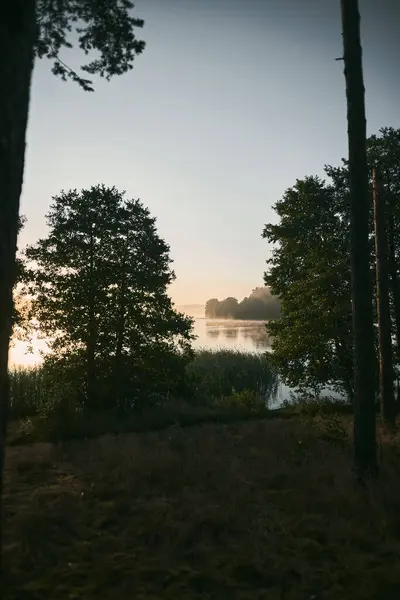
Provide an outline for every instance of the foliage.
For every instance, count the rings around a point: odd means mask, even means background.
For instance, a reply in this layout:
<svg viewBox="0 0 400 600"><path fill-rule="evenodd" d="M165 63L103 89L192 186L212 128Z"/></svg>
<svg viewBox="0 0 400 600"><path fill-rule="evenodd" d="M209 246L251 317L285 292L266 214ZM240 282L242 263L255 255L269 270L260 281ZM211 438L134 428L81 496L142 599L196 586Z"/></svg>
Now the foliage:
<svg viewBox="0 0 400 600"><path fill-rule="evenodd" d="M247 404L261 403L264 407L273 398L277 388L277 379L266 357L250 353L234 352L223 350L214 352L202 350L194 353L194 358L186 366L184 383L177 393L164 396L164 402L153 407L157 409L174 406L180 412L180 398L189 406L221 408L225 397L234 398L232 403L243 407ZM50 417L57 414L64 419L65 414L82 413L84 402L84 390L79 388L73 378L82 366L79 362L73 367L72 359L60 363L57 357L53 360L48 359L43 365L32 368L19 368L10 370L11 396L11 416L15 419L34 416ZM151 395L151 382L146 389L147 398ZM147 409L157 403L146 402ZM116 409L116 405L111 405L110 410ZM252 398L247 403L246 398ZM223 408L229 408L226 403Z"/></svg>
<svg viewBox="0 0 400 600"><path fill-rule="evenodd" d="M46 400L46 392L44 384L44 374L42 369L35 368L27 369L20 367L11 370L9 374L10 390L10 408L11 418L29 417L38 414Z"/></svg>
<svg viewBox="0 0 400 600"><path fill-rule="evenodd" d="M299 391L312 389L317 392L326 387L339 391L351 399L353 394L353 380L352 319L350 289L348 177L347 162L343 160L340 167L325 166L326 181L316 177L306 177L287 190L274 207L279 219L277 224L266 224L262 236L274 246L264 279L273 294L279 295L282 306L282 318L268 324L267 329L272 336L273 362L285 382ZM394 249L396 274L400 253L400 130L382 128L379 136L371 136L368 141L368 158L370 167L378 163L384 175L385 189L393 219L391 239ZM370 234L371 271L373 282L375 278L375 262L373 208L371 200L369 222ZM399 332L400 311L395 312L396 295L392 276L391 285L391 296L393 319ZM397 292L397 304L400 310L400 297ZM374 284L373 289L375 299L377 290Z"/></svg>
<svg viewBox="0 0 400 600"><path fill-rule="evenodd" d="M343 186L335 177L330 185L315 177L308 177L303 180L297 180L296 185L286 191L282 199L275 204L274 208L279 218L278 224L265 225L263 237L274 245L271 258L267 261L269 268L265 276L265 283L271 287L271 292L280 296L282 308L282 318L268 324L267 328L272 337L273 352L271 357L285 382L292 387L300 389L311 388L317 391L326 386L332 386L352 397L352 352L348 213ZM326 168L327 174L335 175L330 169Z"/></svg>
<svg viewBox="0 0 400 600"><path fill-rule="evenodd" d="M75 382L77 396L89 407L118 405L121 409L133 403L154 402L157 396L177 391L182 383L185 365L191 356L192 320L174 309L166 287L176 278L170 267L169 247L158 235L154 219L139 200L128 200L114 188L98 185L87 190L63 192L54 198L47 219L50 234L25 250L26 261L25 290L31 298L31 312L40 324L40 331L48 340L50 354L46 358L47 367L58 372L64 371L68 380Z"/></svg>
<svg viewBox="0 0 400 600"><path fill-rule="evenodd" d="M205 308L205 314L206 318L221 318L259 320L277 319L280 315L280 304L279 299L271 294L269 288L255 288L252 292L249 297L245 297L240 303L236 298L229 297L224 300L220 301L214 298L207 301Z"/></svg>
<svg viewBox="0 0 400 600"><path fill-rule="evenodd" d="M195 404L210 404L226 396L246 391L253 393L262 398L265 406L271 400L276 392L278 383L277 378L271 366L269 355L263 355L238 351L224 350L213 351L209 350L201 350L196 352L193 361L188 364L186 371L190 396Z"/></svg>
<svg viewBox="0 0 400 600"><path fill-rule="evenodd" d="M40 58L46 57L53 62L52 72L64 80L69 78L76 82L86 91L93 91L92 81L84 77L65 63L59 56L63 49L72 49L75 42L86 56L93 52L96 57L79 68L88 75L98 75L109 80L112 76L122 74L132 69L135 56L143 52L145 43L135 37L135 29L143 27L144 21L131 15L134 5L131 0L64 0L60 2L37 0L37 30L36 55Z"/></svg>
<svg viewBox="0 0 400 600"><path fill-rule="evenodd" d="M243 408L253 413L262 413L266 411L266 403L264 397L254 390L244 389L240 391L232 391L232 393L223 397L216 401L216 406L230 409Z"/></svg>
<svg viewBox="0 0 400 600"><path fill-rule="evenodd" d="M344 415L353 413L353 406L345 399L338 399L331 396L323 395L317 395L303 394L297 395L291 392L290 398L284 401L281 406L282 410L287 410L294 415L309 416L314 417L318 415L328 415L333 414Z"/></svg>

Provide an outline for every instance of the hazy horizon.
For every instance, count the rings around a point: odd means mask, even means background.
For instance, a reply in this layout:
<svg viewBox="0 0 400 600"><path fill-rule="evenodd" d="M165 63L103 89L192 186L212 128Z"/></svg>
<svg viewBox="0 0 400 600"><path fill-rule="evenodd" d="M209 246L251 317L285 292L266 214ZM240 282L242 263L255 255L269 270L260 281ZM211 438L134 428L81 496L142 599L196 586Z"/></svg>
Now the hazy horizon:
<svg viewBox="0 0 400 600"><path fill-rule="evenodd" d="M200 3L189 0L137 0L135 13L146 20L140 35L148 45L143 55L138 57L133 72L108 82L95 80L95 94L85 93L71 82L65 83L51 75L49 62L37 61L33 80L21 211L28 219L20 239L20 248L46 233L44 216L54 195L64 189L89 187L98 183L112 185L143 202L158 219L159 232L169 244L177 278L170 290L175 304L204 304L208 298L243 297L261 283L269 248L261 236L264 223L276 220L271 207L298 178L323 172L324 163L338 164L347 153L347 132L343 62L334 60L342 54L339 2L325 0L272 0L268 2L209 0ZM400 47L397 29L400 2L364 0L361 4L365 78L369 135L383 126L400 127L398 104L399 81L397 59ZM77 50L67 53L66 60L75 67L83 61Z"/></svg>

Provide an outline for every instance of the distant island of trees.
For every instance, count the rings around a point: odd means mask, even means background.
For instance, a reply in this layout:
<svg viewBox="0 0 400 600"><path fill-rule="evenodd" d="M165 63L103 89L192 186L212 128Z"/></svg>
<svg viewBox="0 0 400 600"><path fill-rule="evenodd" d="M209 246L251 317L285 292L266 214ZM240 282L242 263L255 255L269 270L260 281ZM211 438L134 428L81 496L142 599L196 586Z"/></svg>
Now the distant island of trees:
<svg viewBox="0 0 400 600"><path fill-rule="evenodd" d="M279 319L281 311L279 298L272 295L268 287L257 287L251 293L249 297L245 297L240 303L235 297L229 297L221 301L215 298L207 300L205 307L205 317L210 319L219 318L224 318L248 320L272 320Z"/></svg>

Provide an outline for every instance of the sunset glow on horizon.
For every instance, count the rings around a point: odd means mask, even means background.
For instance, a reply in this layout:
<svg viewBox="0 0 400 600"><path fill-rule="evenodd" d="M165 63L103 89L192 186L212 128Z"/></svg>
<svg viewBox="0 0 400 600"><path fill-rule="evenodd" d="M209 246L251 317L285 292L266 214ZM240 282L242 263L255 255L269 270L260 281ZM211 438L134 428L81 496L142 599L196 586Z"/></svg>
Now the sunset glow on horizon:
<svg viewBox="0 0 400 600"><path fill-rule="evenodd" d="M15 368L24 367L28 368L42 363L43 359L41 352L46 351L47 347L45 340L41 339L36 336L34 336L31 342L16 340L12 342L9 351L9 368ZM32 348L32 352L29 352L30 348Z"/></svg>

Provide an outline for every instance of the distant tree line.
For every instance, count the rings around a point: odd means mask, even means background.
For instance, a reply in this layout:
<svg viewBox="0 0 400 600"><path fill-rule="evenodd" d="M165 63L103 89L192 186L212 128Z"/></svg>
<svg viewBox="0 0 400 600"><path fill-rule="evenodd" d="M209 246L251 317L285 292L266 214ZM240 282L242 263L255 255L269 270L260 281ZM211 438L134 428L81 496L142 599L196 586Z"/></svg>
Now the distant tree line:
<svg viewBox="0 0 400 600"><path fill-rule="evenodd" d="M219 318L224 318L248 320L274 320L280 318L280 302L277 296L272 295L268 287L257 287L251 293L249 297L245 297L240 303L235 297L228 297L221 301L215 298L208 300L205 306L205 317L210 319Z"/></svg>

